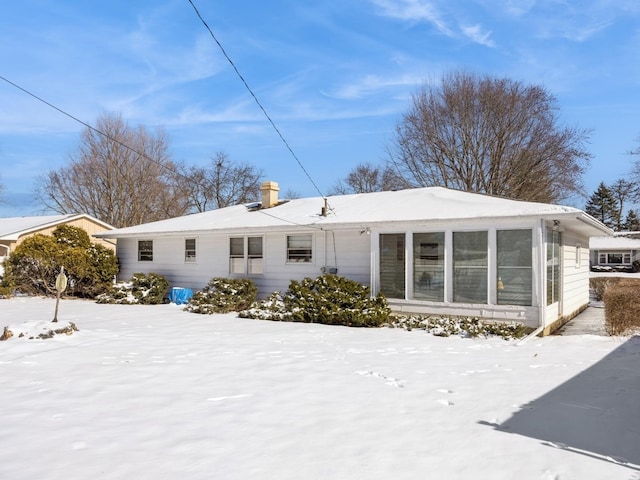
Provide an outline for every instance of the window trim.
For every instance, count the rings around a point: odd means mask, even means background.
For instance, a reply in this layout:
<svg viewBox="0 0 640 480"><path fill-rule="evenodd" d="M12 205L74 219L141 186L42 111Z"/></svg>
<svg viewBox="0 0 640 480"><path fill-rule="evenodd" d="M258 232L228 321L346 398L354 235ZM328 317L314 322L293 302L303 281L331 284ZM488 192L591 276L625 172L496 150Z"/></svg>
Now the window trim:
<svg viewBox="0 0 640 480"><path fill-rule="evenodd" d="M185 255L184 259L185 263L197 263L197 238L185 238L184 240L185 252L184 250ZM187 242L191 241L193 242L193 248L188 248ZM191 250L194 253L190 254Z"/></svg>
<svg viewBox="0 0 640 480"><path fill-rule="evenodd" d="M305 265L313 263L314 259L313 253L314 245L313 246L314 241L313 234L309 233L310 234L287 234L285 243L286 251L285 258L286 264L296 265L299 264L303 264ZM294 236L299 238L304 237L308 237L309 244L309 248L301 247L290 247L290 241ZM292 259L292 251L295 250L303 251L308 250L308 255L300 256L298 260Z"/></svg>
<svg viewBox="0 0 640 480"><path fill-rule="evenodd" d="M229 271L230 275L264 275L264 235L247 235L245 236L230 236L228 245ZM250 239L260 239L260 254L253 253L249 253ZM242 253L232 253L232 240L241 240ZM241 268L234 269L233 267L241 265ZM236 247L240 246L240 242L236 242ZM256 262L259 258L262 262Z"/></svg>
<svg viewBox="0 0 640 480"><path fill-rule="evenodd" d="M138 262L153 262L153 239L149 240L137 240L137 256ZM145 244L150 244L150 248L143 249L142 246L143 242ZM144 258L148 256L150 258Z"/></svg>

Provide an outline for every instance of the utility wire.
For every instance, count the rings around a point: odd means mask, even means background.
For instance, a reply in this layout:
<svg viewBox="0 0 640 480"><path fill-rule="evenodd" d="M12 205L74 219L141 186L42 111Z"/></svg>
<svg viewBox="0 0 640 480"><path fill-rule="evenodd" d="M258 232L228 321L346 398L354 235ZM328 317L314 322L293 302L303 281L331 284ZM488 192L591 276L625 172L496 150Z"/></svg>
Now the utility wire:
<svg viewBox="0 0 640 480"><path fill-rule="evenodd" d="M304 166L287 141L254 93L243 76L239 71L235 64L228 54L207 23L192 0L188 0L200 20L209 33L212 38L218 46L226 59L230 64L241 81L267 119L278 135L281 140L298 164L321 197L325 197L324 196Z"/></svg>
<svg viewBox="0 0 640 480"><path fill-rule="evenodd" d="M187 177L181 173L172 169L168 166L156 160L111 136L69 113L31 92L4 77L5 76L0 75L0 80L5 82L28 95L62 114L75 121L83 125L90 130L125 148L126 149L154 163L172 173L187 179Z"/></svg>

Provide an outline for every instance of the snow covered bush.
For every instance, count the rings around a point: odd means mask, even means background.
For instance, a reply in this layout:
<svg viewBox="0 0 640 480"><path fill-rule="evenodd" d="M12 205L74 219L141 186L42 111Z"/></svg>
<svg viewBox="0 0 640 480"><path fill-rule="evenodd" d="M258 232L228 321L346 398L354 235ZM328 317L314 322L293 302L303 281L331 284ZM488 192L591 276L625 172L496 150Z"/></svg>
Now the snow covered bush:
<svg viewBox="0 0 640 480"><path fill-rule="evenodd" d="M623 279L614 285L609 287L604 294L605 316L605 329L609 335L625 335L640 330L640 281L632 279Z"/></svg>
<svg viewBox="0 0 640 480"><path fill-rule="evenodd" d="M169 281L165 276L155 273L134 273L130 282L123 282L112 285L108 291L96 297L97 303L106 304L148 304L146 305L168 303L167 295L169 290Z"/></svg>
<svg viewBox="0 0 640 480"><path fill-rule="evenodd" d="M53 236L38 234L29 237L16 248L4 263L5 273L3 285L24 293L50 295L55 293L55 280L63 265L68 279L68 287L64 294L81 297L91 298L106 290L118 271L117 259L114 252L101 245L92 244L87 233L81 228L63 225L54 229Z"/></svg>
<svg viewBox="0 0 640 480"><path fill-rule="evenodd" d="M505 339L513 339L523 337L527 332L527 328L522 324L514 322L489 322L476 317L454 317L410 315L408 316L394 316L388 326L398 328L404 328L408 330L419 329L424 330L432 335L446 337L453 335L476 338L474 337L500 336Z"/></svg>
<svg viewBox="0 0 640 480"><path fill-rule="evenodd" d="M256 301L257 295L257 288L251 279L212 278L202 291L195 292L186 305L185 310L194 313L206 314L225 313L244 310Z"/></svg>
<svg viewBox="0 0 640 480"><path fill-rule="evenodd" d="M335 275L328 274L320 276L315 279L306 278L301 281L292 281L284 294L275 294L266 300L248 310L240 312L240 316L248 318L259 318L264 319L351 326L356 327L377 327L383 325L388 319L390 312L385 297L381 295L371 299L369 288L357 282Z"/></svg>

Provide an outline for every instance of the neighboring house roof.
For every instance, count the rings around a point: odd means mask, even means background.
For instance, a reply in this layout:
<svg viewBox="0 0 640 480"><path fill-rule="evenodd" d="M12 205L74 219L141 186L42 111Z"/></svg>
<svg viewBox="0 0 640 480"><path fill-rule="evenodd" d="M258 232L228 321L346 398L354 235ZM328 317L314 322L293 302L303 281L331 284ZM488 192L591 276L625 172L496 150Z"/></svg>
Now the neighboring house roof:
<svg viewBox="0 0 640 480"><path fill-rule="evenodd" d="M620 237L619 236L613 237L605 237L600 236L596 237L591 237L589 243L589 248L593 250L640 250L640 239L636 238Z"/></svg>
<svg viewBox="0 0 640 480"><path fill-rule="evenodd" d="M38 216L22 217L14 217L0 218L0 240L9 241L17 241L21 236L47 228L79 219L86 218L105 227L107 229L112 229L113 227L95 218L85 214L67 214L63 215Z"/></svg>
<svg viewBox="0 0 640 480"><path fill-rule="evenodd" d="M260 203L244 204L100 233L94 236L105 238L119 238L158 235L178 235L188 233L253 229L285 229L294 226L309 226L317 228L362 227L398 223L453 220L533 217L560 221L563 226L569 226L587 235L612 235L612 230L579 209L563 206L505 199L479 194L457 191L439 187L421 188L327 197L327 216L322 216L321 212L326 200L321 197L294 199L270 208L260 209Z"/></svg>

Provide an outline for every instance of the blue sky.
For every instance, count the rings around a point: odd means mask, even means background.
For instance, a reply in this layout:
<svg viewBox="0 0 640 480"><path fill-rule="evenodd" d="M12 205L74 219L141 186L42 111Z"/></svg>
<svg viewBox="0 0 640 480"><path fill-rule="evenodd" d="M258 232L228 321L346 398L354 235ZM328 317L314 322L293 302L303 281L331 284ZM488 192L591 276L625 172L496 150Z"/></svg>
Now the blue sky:
<svg viewBox="0 0 640 480"><path fill-rule="evenodd" d="M640 4L637 0L308 0L233 1L193 0L197 7L323 194L360 162L382 163L399 117L410 107L411 95L425 82L437 82L445 72L461 69L544 86L558 99L563 124L593 129L589 148L594 156L585 179L585 195L590 195L601 181L612 182L630 172L633 158L625 153L640 146ZM319 193L280 140L186 0L113 0L106 2L71 0L23 0L4 4L0 20L0 75L91 125L102 112L121 113L130 124L164 128L169 135L174 159L191 164L206 164L217 151L225 151L232 161L253 163L265 172L265 179L278 181L282 191L312 197ZM45 214L31 196L37 175L66 165L84 127L0 79L0 180L4 185L4 205L0 206L0 216ZM575 199L573 206L584 207L584 199Z"/></svg>

